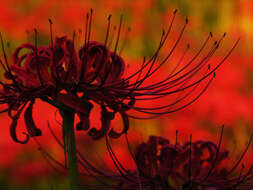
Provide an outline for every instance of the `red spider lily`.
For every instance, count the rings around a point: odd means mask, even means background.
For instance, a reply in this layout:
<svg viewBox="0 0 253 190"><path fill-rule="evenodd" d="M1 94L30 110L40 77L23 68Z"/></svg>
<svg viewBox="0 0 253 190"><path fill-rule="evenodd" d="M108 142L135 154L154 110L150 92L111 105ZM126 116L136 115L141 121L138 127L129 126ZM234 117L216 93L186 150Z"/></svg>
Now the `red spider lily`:
<svg viewBox="0 0 253 190"><path fill-rule="evenodd" d="M94 139L99 139L106 136L117 138L128 131L129 125L129 117L136 118L151 118L181 110L196 101L206 90L215 76L215 71L221 66L231 53L237 44L238 40L224 58L211 69L209 61L218 48L225 35L218 39L206 54L200 57L203 50L207 45L212 35L211 33L192 59L187 62L184 66L181 66L185 53L179 60L175 68L163 79L159 81L152 81L152 77L156 75L160 69L168 60L172 55L181 39L188 21L187 19L174 44L168 54L158 64L159 54L167 39L173 26L176 11L175 11L170 25L167 31L163 33L157 49L153 56L149 60L144 59L141 68L129 76L125 76L125 62L117 53L118 46L122 23L122 16L118 29L115 46L113 51L108 50L110 35L111 16L109 16L105 42L102 43L90 40L92 17L92 11L87 16L87 21L85 27L85 40L84 44L77 53L75 46L75 32L72 41L66 37L57 37L53 41L52 32L52 23L50 19L51 44L47 46L37 46L37 32L35 29L35 44L26 43L17 48L13 55L13 63L9 66L2 39L1 37L4 60L0 62L5 72L5 77L9 82L1 82L2 89L1 90L0 102L8 107L1 112L8 112L12 119L12 123L10 127L11 136L14 141L21 143L27 143L30 135L32 137L41 135L41 130L36 126L32 116L33 108L36 99L38 98L51 104L58 108L60 112L65 109L72 111L79 117L80 121L77 125L77 130L89 130L89 135ZM90 128L89 122L90 112L95 104L99 105L101 109L101 127L99 130L95 128ZM24 117L27 129L26 138L22 140L17 138L16 130L19 117L25 108ZM119 113L123 121L123 129L119 132L109 126L116 113ZM160 106L148 106L147 102L158 102L163 98L170 97L167 104ZM149 115L144 117L128 114L129 109ZM138 102L144 102L145 106L138 106ZM23 49L27 50L25 54L20 55ZM148 83L151 79L152 83Z"/></svg>
<svg viewBox="0 0 253 190"><path fill-rule="evenodd" d="M246 148L241 156L231 169L227 169L222 163L229 158L229 151L221 149L222 133L218 145L210 141L205 141L203 140L192 142L191 137L189 142L187 142L183 145L179 145L178 143L173 144L167 139L162 137L150 136L148 143L143 143L137 146L135 153L133 157L136 163L137 170L134 174L128 171L119 164L116 157L112 157L114 162L118 164L118 168L123 176L122 180L119 184L119 190L138 189L154 189L161 190L165 189L172 190L185 190L192 189L207 190L211 189L218 190L222 189L226 190L237 189L249 189L253 187L252 176L253 178L252 165L246 172L241 170L239 176L234 172L239 165L246 153L252 140L252 135ZM244 167L242 164L242 170Z"/></svg>
<svg viewBox="0 0 253 190"><path fill-rule="evenodd" d="M223 126L218 144L211 141L203 140L193 141L191 136L190 140L182 145L178 143L177 134L175 143L172 143L164 137L150 136L148 142L139 144L133 153L128 140L127 134L125 134L127 144L131 155L136 165L136 170L133 171L125 167L126 164L121 163L118 158L118 154L113 149L107 136L106 137L106 144L109 155L113 162L117 172L105 168L101 169L91 162L81 153L77 151L80 175L84 177L91 177L109 189L128 190L138 189L139 190L145 189L164 190L211 190L231 190L236 189L247 190L253 188L253 165L247 170L241 163L246 154L253 139L252 135L245 149L237 161L232 164L229 170L224 162L230 160L229 151L222 149ZM67 171L63 164L56 160L42 148L38 141L37 142L43 155L53 168L60 172ZM63 148L63 144L49 126L49 128L57 143ZM237 171L241 164L241 171Z"/></svg>

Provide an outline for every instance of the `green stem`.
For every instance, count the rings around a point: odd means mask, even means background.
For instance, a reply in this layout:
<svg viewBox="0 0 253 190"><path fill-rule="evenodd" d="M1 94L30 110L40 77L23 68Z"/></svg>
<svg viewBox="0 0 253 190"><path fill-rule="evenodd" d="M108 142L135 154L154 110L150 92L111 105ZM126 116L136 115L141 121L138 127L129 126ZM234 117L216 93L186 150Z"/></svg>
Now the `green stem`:
<svg viewBox="0 0 253 190"><path fill-rule="evenodd" d="M66 147L68 162L69 177L70 183L70 190L78 190L79 183L78 174L77 160L76 151L76 146L74 128L74 111L65 109L61 111L61 113L63 120L63 137L66 139L62 139L66 142Z"/></svg>

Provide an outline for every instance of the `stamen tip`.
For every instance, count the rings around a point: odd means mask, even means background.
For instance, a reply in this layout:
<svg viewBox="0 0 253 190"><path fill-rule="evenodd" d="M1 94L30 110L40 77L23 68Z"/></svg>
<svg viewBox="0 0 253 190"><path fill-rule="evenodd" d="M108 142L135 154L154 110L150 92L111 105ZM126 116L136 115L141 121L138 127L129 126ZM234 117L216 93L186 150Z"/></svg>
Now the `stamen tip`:
<svg viewBox="0 0 253 190"><path fill-rule="evenodd" d="M49 18L48 20L50 24L53 24L52 20Z"/></svg>
<svg viewBox="0 0 253 190"><path fill-rule="evenodd" d="M209 33L210 37L214 37L213 36L212 32Z"/></svg>
<svg viewBox="0 0 253 190"><path fill-rule="evenodd" d="M185 20L186 24L190 23L189 22L189 19L187 17Z"/></svg>
<svg viewBox="0 0 253 190"><path fill-rule="evenodd" d="M109 14L108 19L109 21L111 19L112 15L113 14Z"/></svg>
<svg viewBox="0 0 253 190"><path fill-rule="evenodd" d="M176 14L178 10L179 9L175 9L173 13L174 14Z"/></svg>
<svg viewBox="0 0 253 190"><path fill-rule="evenodd" d="M165 35L165 31L166 30L162 29L162 35Z"/></svg>

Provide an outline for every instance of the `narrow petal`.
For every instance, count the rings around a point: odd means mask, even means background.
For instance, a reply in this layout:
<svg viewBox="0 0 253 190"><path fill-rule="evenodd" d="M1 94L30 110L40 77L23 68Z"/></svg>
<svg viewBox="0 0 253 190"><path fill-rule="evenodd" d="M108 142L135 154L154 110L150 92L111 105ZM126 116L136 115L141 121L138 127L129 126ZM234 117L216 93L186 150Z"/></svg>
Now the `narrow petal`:
<svg viewBox="0 0 253 190"><path fill-rule="evenodd" d="M106 72L109 72L108 77L106 81L106 83L114 82L120 79L124 72L125 68L125 64L123 60L120 56L116 55L115 56L112 52L111 57L111 64L107 64Z"/></svg>
<svg viewBox="0 0 253 190"><path fill-rule="evenodd" d="M29 141L29 135L25 133L24 133L26 136L27 137L23 140L19 140L17 137L17 133L16 131L18 119L19 119L22 109L21 110L20 109L16 115L15 114L12 120L12 122L10 126L10 134L13 140L18 143L25 144Z"/></svg>
<svg viewBox="0 0 253 190"><path fill-rule="evenodd" d="M88 130L90 127L90 119L89 121L90 112L93 107L93 106L94 105L90 104L91 106L87 108L88 110L88 114L80 112L77 113L78 117L80 118L80 122L76 125L76 129L79 130Z"/></svg>
<svg viewBox="0 0 253 190"><path fill-rule="evenodd" d="M41 136L42 133L40 129L36 127L35 123L34 122L32 114L33 106L35 102L36 101L32 100L29 105L24 114L25 124L26 122L26 127L28 132L31 137L37 136Z"/></svg>
<svg viewBox="0 0 253 190"><path fill-rule="evenodd" d="M13 60L14 64L16 64L20 65L20 63L19 58L20 60L19 56L19 52L24 48L32 50L35 50L35 46L33 44L29 43L24 43L26 44L23 44L15 50L14 54L13 55Z"/></svg>
<svg viewBox="0 0 253 190"><path fill-rule="evenodd" d="M105 136L107 133L110 127L111 120L114 118L114 112L111 112L107 111L105 107L102 107L101 118L101 128L98 130L94 128L93 128L89 131L89 135L95 140L105 137Z"/></svg>
<svg viewBox="0 0 253 190"><path fill-rule="evenodd" d="M123 120L123 130L120 132L113 131L115 130L112 128L109 133L109 136L113 138L118 138L123 134L127 132L129 128L129 121L128 117L125 112L120 112L120 114Z"/></svg>

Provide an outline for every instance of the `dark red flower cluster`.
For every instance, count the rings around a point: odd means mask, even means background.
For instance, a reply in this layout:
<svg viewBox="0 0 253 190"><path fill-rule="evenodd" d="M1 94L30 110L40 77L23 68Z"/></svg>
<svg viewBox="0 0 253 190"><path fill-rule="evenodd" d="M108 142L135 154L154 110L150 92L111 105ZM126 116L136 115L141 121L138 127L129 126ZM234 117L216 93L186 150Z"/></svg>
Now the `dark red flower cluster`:
<svg viewBox="0 0 253 190"><path fill-rule="evenodd" d="M10 127L11 135L14 141L21 143L26 143L30 137L41 135L41 130L37 128L32 116L33 108L36 99L41 99L58 108L59 110L68 109L74 112L78 116L80 120L76 126L77 130L89 130L89 134L93 139L97 139L107 136L116 138L127 132L129 125L129 117L136 118L143 118L142 116L132 115L126 112L130 109L141 113L149 114L148 118L177 111L182 109L196 101L206 90L215 76L215 72L229 56L237 44L238 40L225 57L211 69L211 65L208 63L213 54L215 53L225 35L219 40L215 42L208 52L201 59L197 59L202 51L207 45L212 35L211 33L194 57L181 67L184 54L174 69L164 79L147 84L146 80L152 78L169 59L180 41L188 21L187 19L174 45L166 56L158 63L159 54L167 39L172 28L176 12L175 10L170 26L167 31L162 34L160 42L156 51L152 57L148 60L144 59L142 67L129 76L125 76L125 63L121 57L117 55L117 51L121 28L122 18L119 26L114 51L110 51L107 45L108 39L111 39L110 32L110 15L108 19L108 25L105 42L102 43L90 40L92 13L87 14L87 21L85 29L85 39L84 43L78 51L75 48L75 32L72 41L66 37L56 37L54 41L51 33L51 43L47 46L37 46L37 32L35 29L35 44L28 43L24 44L17 48L12 57L12 64L8 65L8 60L4 50L4 44L2 39L2 48L5 60L0 62L5 72L5 80L0 83L2 87L0 93L0 103L6 105L6 109L1 112L7 112L12 119L12 123ZM89 120L94 104L100 105L101 111L101 129L91 128ZM23 110L25 110L24 117L28 133L24 133L27 137L22 140L17 138L16 130L18 120ZM123 119L123 129L119 132L113 129L110 125L117 112ZM161 106L149 106L150 102L158 101L167 96L171 96L176 97L167 101ZM144 102L145 106L135 105L138 100ZM50 19L51 32L52 23ZM202 82L204 87L201 86Z"/></svg>
<svg viewBox="0 0 253 190"><path fill-rule="evenodd" d="M183 145L175 144L171 144L169 140L162 137L151 136L147 143L143 143L137 146L134 156L137 168L136 172L130 175L125 176L119 186L119 189L123 190L145 188L143 189L166 190L164 189L173 190L217 190L248 189L252 188L252 178L253 176L252 167L246 172L241 171L239 175L235 174L234 171L239 165L242 159L246 153L252 139L251 138L244 152L239 159L230 170L226 169L223 162L229 158L228 150L221 150L221 137L218 145L210 141L199 141L191 142L191 140Z"/></svg>
<svg viewBox="0 0 253 190"><path fill-rule="evenodd" d="M17 48L13 55L13 63L9 68L8 64L4 65L6 79L10 79L11 83L2 83L1 97L2 103L8 104L8 108L3 111L8 111L13 121L11 127L11 135L14 140L21 143L27 143L28 137L24 140L18 140L16 136L16 132L17 121L26 104L29 104L25 111L24 116L28 132L31 137L41 135L40 130L36 127L32 117L32 110L36 98L39 98L52 104L59 108L66 106L72 109L76 112L81 121L76 125L78 130L89 130L89 113L93 106L88 100L91 99L101 105L102 109L102 117L101 119L103 127L102 131L96 131L95 128L90 130L90 134L95 138L103 137L110 127L110 120L114 118L114 113L109 111L105 106L106 102L113 106L114 101L113 97L107 96L103 93L103 86L108 85L116 81L120 81L125 68L125 64L121 58L110 51L102 44L95 41L91 41L82 47L77 54L72 40L67 39L67 37L55 38L53 45L38 47L35 45L26 43ZM121 114L125 117L124 108L114 108L119 110ZM117 136L116 132L111 129L110 136ZM117 86L118 88L123 87L124 82ZM25 49L26 53L19 55ZM11 112L16 111L14 115Z"/></svg>

